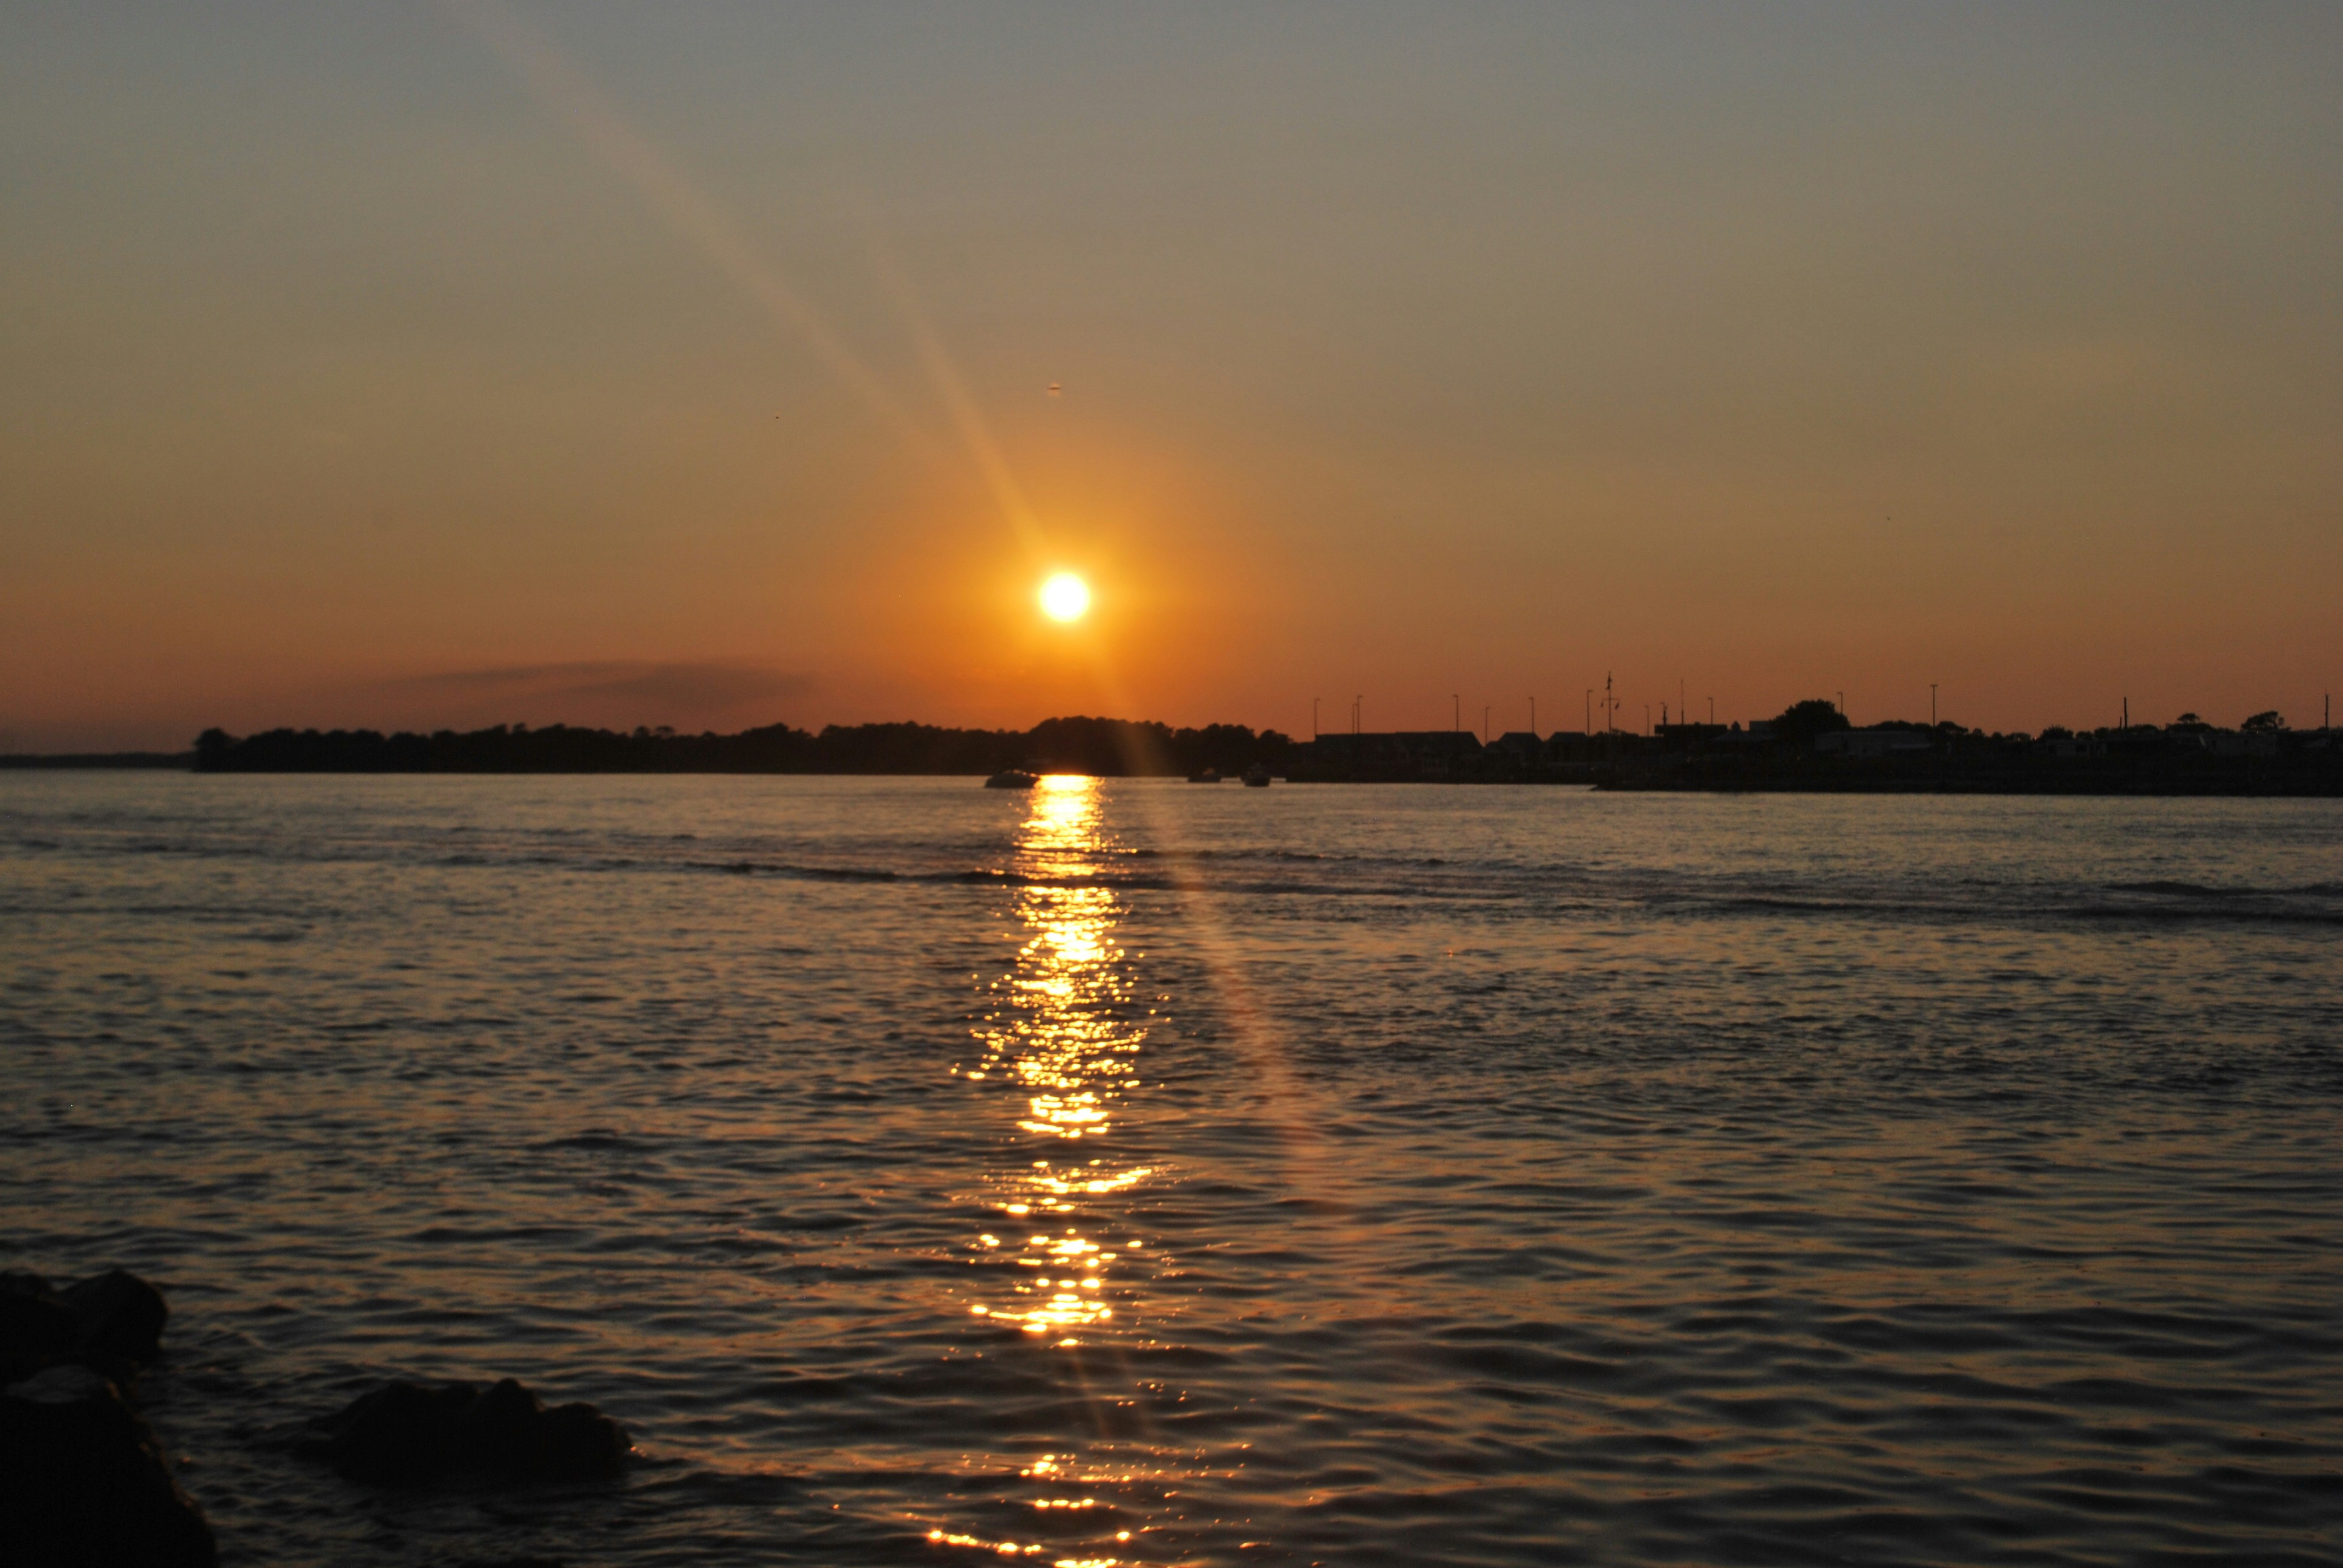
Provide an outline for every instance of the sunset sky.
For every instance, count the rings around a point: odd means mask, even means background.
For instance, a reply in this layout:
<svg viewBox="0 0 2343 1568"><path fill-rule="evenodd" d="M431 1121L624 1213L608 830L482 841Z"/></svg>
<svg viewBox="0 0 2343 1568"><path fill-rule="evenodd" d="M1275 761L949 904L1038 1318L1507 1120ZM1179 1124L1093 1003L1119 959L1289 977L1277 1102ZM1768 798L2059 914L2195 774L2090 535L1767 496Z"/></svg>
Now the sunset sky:
<svg viewBox="0 0 2343 1568"><path fill-rule="evenodd" d="M1020 727L1072 711L1309 730L1313 696L1332 729L1361 696L1368 729L1473 726L1580 728L1584 690L1615 671L1626 725L1664 701L1744 719L1842 690L1855 722L1927 714L2001 729L2253 710L2315 725L2343 653L2343 5L1615 6L10 6L0 39L0 748L180 747L203 727L928 721ZM1034 597L1055 569L1089 579L1091 612L1060 626Z"/></svg>

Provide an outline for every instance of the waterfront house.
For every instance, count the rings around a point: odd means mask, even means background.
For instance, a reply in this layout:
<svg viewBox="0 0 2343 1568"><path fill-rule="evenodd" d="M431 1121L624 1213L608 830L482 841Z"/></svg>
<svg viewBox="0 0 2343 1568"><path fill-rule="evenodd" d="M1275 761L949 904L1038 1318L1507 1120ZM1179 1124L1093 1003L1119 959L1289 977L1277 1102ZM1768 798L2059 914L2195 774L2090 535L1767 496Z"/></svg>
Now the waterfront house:
<svg viewBox="0 0 2343 1568"><path fill-rule="evenodd" d="M1909 729L1873 729L1830 730L1815 738L1815 749L1817 753L1841 755L1852 758L1878 758L1929 752L1936 748L1926 734Z"/></svg>
<svg viewBox="0 0 2343 1568"><path fill-rule="evenodd" d="M1295 745L1289 765L1290 778L1328 780L1430 781L1479 776L1483 747L1477 737L1464 730L1416 732L1351 732L1322 734L1307 744Z"/></svg>

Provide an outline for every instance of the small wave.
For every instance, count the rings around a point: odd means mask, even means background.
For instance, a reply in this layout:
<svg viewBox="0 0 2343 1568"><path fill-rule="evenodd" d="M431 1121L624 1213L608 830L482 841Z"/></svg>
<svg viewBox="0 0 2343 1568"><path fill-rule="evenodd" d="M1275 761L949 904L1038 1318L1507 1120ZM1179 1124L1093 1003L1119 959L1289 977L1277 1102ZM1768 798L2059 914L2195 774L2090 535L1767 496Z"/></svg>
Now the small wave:
<svg viewBox="0 0 2343 1568"><path fill-rule="evenodd" d="M2343 910L2322 910L2294 907L2203 907L2086 904L2056 912L2083 920L2142 922L2155 924L2279 925L2343 925Z"/></svg>
<svg viewBox="0 0 2343 1568"><path fill-rule="evenodd" d="M1227 860L1317 861L1356 859L1357 856L1273 848L1254 849L1149 849L1131 851L1137 855L1202 861Z"/></svg>
<svg viewBox="0 0 2343 1568"><path fill-rule="evenodd" d="M777 868L784 874L809 880L857 883L885 883L906 879L902 874L884 868L809 867L789 865Z"/></svg>
<svg viewBox="0 0 2343 1568"><path fill-rule="evenodd" d="M2224 900L2328 898L2343 897L2343 882L2316 882L2289 887L2215 886L2177 880L2157 879L2107 884L2108 891L2153 895L2161 897Z"/></svg>
<svg viewBox="0 0 2343 1568"><path fill-rule="evenodd" d="M1855 913L1956 913L1957 907L1945 906L1932 910L1926 906L1904 906L1819 899L1798 899L1786 896L1746 894L1705 900L1695 892L1671 899L1654 895L1653 902L1686 902L1721 910L1746 910L1803 914L1831 915Z"/></svg>
<svg viewBox="0 0 2343 1568"><path fill-rule="evenodd" d="M900 872L880 868L830 867L743 859L721 862L685 861L686 868L737 876L768 875L807 880L840 882L890 882L904 879Z"/></svg>
<svg viewBox="0 0 2343 1568"><path fill-rule="evenodd" d="M2061 920L2224 925L2343 924L2343 910L2238 902L2228 899L2202 903L2077 902L1935 901L1924 900L1838 900L1750 893L1710 900L1694 892L1673 896L1653 895L1646 901L1685 910L1925 921L2054 923Z"/></svg>
<svg viewBox="0 0 2343 1568"><path fill-rule="evenodd" d="M2150 894L2161 896L2230 899L2262 896L2262 890L2250 888L2222 888L2174 880L2147 880L2133 882L2119 882L2107 885L2110 891Z"/></svg>
<svg viewBox="0 0 2343 1568"><path fill-rule="evenodd" d="M567 1149L624 1151L648 1151L648 1146L628 1136L608 1129L588 1129L577 1134L543 1141L536 1146L542 1150Z"/></svg>

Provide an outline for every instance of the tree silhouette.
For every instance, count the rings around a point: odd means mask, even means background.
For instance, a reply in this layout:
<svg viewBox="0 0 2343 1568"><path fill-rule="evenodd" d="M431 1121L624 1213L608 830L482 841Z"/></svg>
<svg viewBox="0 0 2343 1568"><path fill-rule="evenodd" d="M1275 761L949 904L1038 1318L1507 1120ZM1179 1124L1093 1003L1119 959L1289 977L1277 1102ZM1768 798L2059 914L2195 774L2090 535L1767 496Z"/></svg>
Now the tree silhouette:
<svg viewBox="0 0 2343 1568"><path fill-rule="evenodd" d="M1849 729L1853 726L1829 699L1813 699L1794 703L1772 721L1775 737L1779 741L1803 748L1810 745L1816 737L1828 732Z"/></svg>
<svg viewBox="0 0 2343 1568"><path fill-rule="evenodd" d="M638 727L630 733L554 725L533 730L518 724L469 732L397 733L277 729L241 739L213 728L196 739L196 768L202 771L402 772L712 772L980 775L1028 764L1103 776L1178 775L1209 765L1233 775L1256 763L1282 766L1292 741L1280 732L1225 724L1177 731L1161 723L1083 717L1050 719L1026 731L959 729L901 722L826 727L818 736L780 723L732 735L679 735L667 726Z"/></svg>

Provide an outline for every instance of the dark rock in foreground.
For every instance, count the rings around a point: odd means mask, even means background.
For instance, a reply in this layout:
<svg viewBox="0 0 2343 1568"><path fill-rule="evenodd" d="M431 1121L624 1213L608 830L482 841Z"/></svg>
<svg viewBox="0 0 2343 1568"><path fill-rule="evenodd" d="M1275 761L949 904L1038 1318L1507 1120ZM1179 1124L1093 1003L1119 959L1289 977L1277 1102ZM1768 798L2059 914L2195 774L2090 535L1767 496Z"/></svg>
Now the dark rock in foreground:
<svg viewBox="0 0 2343 1568"><path fill-rule="evenodd" d="M109 1380L89 1368L60 1363L0 1392L0 1543L12 1568L211 1568L218 1560L209 1523L176 1485L149 1431Z"/></svg>
<svg viewBox="0 0 2343 1568"><path fill-rule="evenodd" d="M468 1382L430 1386L400 1380L368 1392L316 1425L320 1436L312 1450L347 1480L383 1483L418 1483L453 1475L513 1481L603 1479L618 1474L631 1447L622 1426L589 1404L576 1402L549 1408L516 1380L505 1379L482 1391Z"/></svg>
<svg viewBox="0 0 2343 1568"><path fill-rule="evenodd" d="M13 1568L172 1568L216 1563L213 1534L203 1514L178 1487L153 1436L124 1396L138 1368L156 1359L169 1309L160 1290L135 1275L116 1269L58 1291L37 1274L0 1271L0 1556Z"/></svg>
<svg viewBox="0 0 2343 1568"><path fill-rule="evenodd" d="M60 1295L78 1314L82 1327L81 1354L146 1364L159 1355L161 1335L169 1312L163 1294L152 1284L118 1268L66 1288Z"/></svg>
<svg viewBox="0 0 2343 1568"><path fill-rule="evenodd" d="M39 1275L20 1271L0 1271L0 1382L15 1382L57 1363L81 1363L117 1378L156 1359L168 1312L166 1302L156 1286L122 1270L114 1270L58 1291Z"/></svg>
<svg viewBox="0 0 2343 1568"><path fill-rule="evenodd" d="M39 1275L12 1271L0 1273L0 1382L13 1382L68 1357L79 1341L82 1327L75 1309Z"/></svg>

